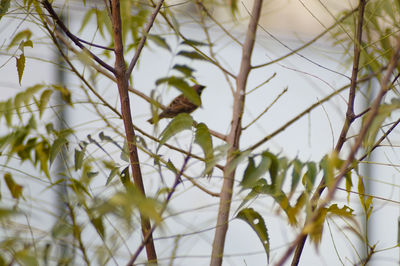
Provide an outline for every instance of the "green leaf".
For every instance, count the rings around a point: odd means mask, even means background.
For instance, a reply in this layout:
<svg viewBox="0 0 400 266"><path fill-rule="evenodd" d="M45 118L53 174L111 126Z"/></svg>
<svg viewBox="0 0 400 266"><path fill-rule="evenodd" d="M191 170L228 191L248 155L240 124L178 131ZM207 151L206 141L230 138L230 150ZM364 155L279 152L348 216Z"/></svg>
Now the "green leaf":
<svg viewBox="0 0 400 266"><path fill-rule="evenodd" d="M336 215L343 217L350 217L354 216L354 210L347 206L344 206L341 208L338 207L337 204L334 204L330 206L329 207L327 210L328 212L333 214Z"/></svg>
<svg viewBox="0 0 400 266"><path fill-rule="evenodd" d="M50 152L49 145L47 142L48 141L43 141L36 144L35 151L36 159L39 160L40 164L40 168L46 175L50 180L50 175L48 167L49 157Z"/></svg>
<svg viewBox="0 0 400 266"><path fill-rule="evenodd" d="M302 182L308 192L310 192L312 189L314 185L317 174L317 167L315 163L313 162L309 162L305 165L307 165L307 171L304 175L302 179Z"/></svg>
<svg viewBox="0 0 400 266"><path fill-rule="evenodd" d="M119 168L118 167L114 167L113 170L112 168L106 182L106 185L109 185L113 178L117 175L118 175L119 171Z"/></svg>
<svg viewBox="0 0 400 266"><path fill-rule="evenodd" d="M212 172L212 168L208 167L212 164L214 158L213 153L213 147L212 140L208 127L203 123L201 123L196 125L195 143L196 143L202 148L205 158L206 170L206 174L210 176Z"/></svg>
<svg viewBox="0 0 400 266"><path fill-rule="evenodd" d="M126 140L124 140L124 144L122 150L121 149L120 159L126 162L130 162L129 159L129 149L128 144Z"/></svg>
<svg viewBox="0 0 400 266"><path fill-rule="evenodd" d="M11 174L12 173L6 172L4 175L4 179L9 190L11 194L11 195L14 199L18 199L22 197L23 197L22 194L23 186L16 183L13 178Z"/></svg>
<svg viewBox="0 0 400 266"><path fill-rule="evenodd" d="M364 148L369 148L374 145L376 137L383 123L392 113L394 111L400 108L400 102L395 100L390 104L385 104L380 106L379 109L377 116L374 119L368 131L367 135L364 139L363 144ZM365 123L365 119L363 119L363 124ZM368 116L363 116L366 117Z"/></svg>
<svg viewBox="0 0 400 266"><path fill-rule="evenodd" d="M194 104L198 106L201 106L201 99L200 97L194 89L190 86L188 84L183 78L176 77L174 76L170 76L172 77L163 78L156 81L156 85L163 84L161 83L166 83L176 88L182 92L184 96L188 99Z"/></svg>
<svg viewBox="0 0 400 266"><path fill-rule="evenodd" d="M77 171L82 168L85 151L85 148L84 148L81 150L75 149L74 159L75 171Z"/></svg>
<svg viewBox="0 0 400 266"><path fill-rule="evenodd" d="M253 209L251 208L248 208L241 210L236 217L236 218L240 219L244 221L255 231L261 242L265 250L267 256L268 264L269 262L270 248L269 235L263 217L257 212Z"/></svg>
<svg viewBox="0 0 400 266"><path fill-rule="evenodd" d="M105 236L105 231L103 222L102 217L103 216L97 216L99 217L95 217L90 220L92 224L95 228L96 230L103 239Z"/></svg>
<svg viewBox="0 0 400 266"><path fill-rule="evenodd" d="M10 6L10 4L11 0L1 0L0 5L0 21L1 19L7 12Z"/></svg>
<svg viewBox="0 0 400 266"><path fill-rule="evenodd" d="M161 137L158 149L164 144L172 137L184 130L191 129L191 128L193 124L193 119L190 115L185 113L181 113L176 116L167 126L163 131L161 134Z"/></svg>
<svg viewBox="0 0 400 266"><path fill-rule="evenodd" d="M292 178L291 187L291 192L294 192L299 182L301 173L303 166L302 162L300 160L296 159L293 162Z"/></svg>
<svg viewBox="0 0 400 266"><path fill-rule="evenodd" d="M16 64L18 73L19 83L21 86L21 82L25 66L25 57L23 53L19 56L20 57L16 59Z"/></svg>
<svg viewBox="0 0 400 266"><path fill-rule="evenodd" d="M11 41L8 47L9 49L18 43L19 43L23 40L29 40L31 38L32 34L33 33L29 30L25 30L17 33Z"/></svg>
<svg viewBox="0 0 400 266"><path fill-rule="evenodd" d="M57 85L52 85L52 87L60 92L62 98L68 105L73 106L73 104L71 98L71 92L65 87Z"/></svg>
<svg viewBox="0 0 400 266"><path fill-rule="evenodd" d="M52 164L57 155L60 151L62 147L68 143L68 141L66 138L62 137L58 138L57 138L53 143L50 148L50 156L49 154L50 165Z"/></svg>
<svg viewBox="0 0 400 266"><path fill-rule="evenodd" d="M208 46L208 44L207 43L194 40L190 39L185 39L185 40L181 42L181 44L191 46Z"/></svg>
<svg viewBox="0 0 400 266"><path fill-rule="evenodd" d="M171 50L168 44L165 39L158 35L149 34L148 37L148 39L152 41L157 45L162 48L169 50L167 51L171 51Z"/></svg>
<svg viewBox="0 0 400 266"><path fill-rule="evenodd" d="M53 92L52 90L48 89L46 90L44 90L41 95L39 105L38 107L39 111L39 117L42 117L42 115L45 109L46 108L51 96Z"/></svg>
<svg viewBox="0 0 400 266"><path fill-rule="evenodd" d="M244 173L243 179L242 180L240 184L244 189L251 188L253 188L257 183L260 177L266 173L269 169L271 165L271 161L270 158L262 156L261 162L260 162L258 166L255 165L254 158L249 156L248 161L248 165Z"/></svg>
<svg viewBox="0 0 400 266"><path fill-rule="evenodd" d="M13 107L12 103L12 99L10 98L5 102L4 109L4 118L5 116L7 126L10 127L11 125L12 119Z"/></svg>
<svg viewBox="0 0 400 266"><path fill-rule="evenodd" d="M88 23L93 15L96 13L96 9L92 8L88 10L84 16L81 23L81 26L78 32L81 33L82 31Z"/></svg>
<svg viewBox="0 0 400 266"><path fill-rule="evenodd" d="M195 51L181 51L176 55L181 56L194 60L207 60L207 58Z"/></svg>
<svg viewBox="0 0 400 266"><path fill-rule="evenodd" d="M172 68L180 72L186 77L191 77L193 76L193 72L195 71L194 69L186 65L175 64Z"/></svg>

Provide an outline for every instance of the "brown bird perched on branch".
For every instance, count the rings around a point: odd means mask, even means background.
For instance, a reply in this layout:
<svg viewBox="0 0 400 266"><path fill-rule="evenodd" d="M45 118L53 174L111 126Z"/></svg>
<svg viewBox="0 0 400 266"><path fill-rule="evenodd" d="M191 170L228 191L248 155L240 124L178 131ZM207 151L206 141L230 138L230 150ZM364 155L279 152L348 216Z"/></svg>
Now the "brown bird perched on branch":
<svg viewBox="0 0 400 266"><path fill-rule="evenodd" d="M197 109L199 106L193 103L187 98L182 94L178 96L167 106L167 108L161 112L158 116L158 120L160 120L164 118L171 118L176 116L181 113L190 113ZM192 87L197 93L200 96L205 86L196 84ZM153 118L149 118L151 119L147 120L149 123L153 124L154 122Z"/></svg>

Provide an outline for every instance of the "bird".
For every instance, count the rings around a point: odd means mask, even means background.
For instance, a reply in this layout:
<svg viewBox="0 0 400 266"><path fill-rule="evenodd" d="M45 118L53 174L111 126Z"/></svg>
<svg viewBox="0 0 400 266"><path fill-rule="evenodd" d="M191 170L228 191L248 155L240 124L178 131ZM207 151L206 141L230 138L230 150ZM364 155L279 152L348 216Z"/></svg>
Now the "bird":
<svg viewBox="0 0 400 266"><path fill-rule="evenodd" d="M172 118L176 116L181 113L191 113L199 107L199 106L193 103L187 98L182 94L178 96L167 106L167 108L161 112L158 116L158 120L165 118ZM197 84L191 87L197 92L197 94L200 96L205 86ZM153 125L155 119L151 118L150 119L146 121Z"/></svg>

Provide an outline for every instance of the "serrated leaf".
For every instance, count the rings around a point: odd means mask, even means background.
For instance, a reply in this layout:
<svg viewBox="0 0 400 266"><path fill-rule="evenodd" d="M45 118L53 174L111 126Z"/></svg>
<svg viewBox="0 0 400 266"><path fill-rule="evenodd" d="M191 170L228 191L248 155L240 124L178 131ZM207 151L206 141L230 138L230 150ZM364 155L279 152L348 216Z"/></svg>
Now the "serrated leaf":
<svg viewBox="0 0 400 266"><path fill-rule="evenodd" d="M47 106L48 103L53 92L52 90L48 89L46 90L44 90L41 95L38 108L39 110L39 117L42 117L44 111Z"/></svg>
<svg viewBox="0 0 400 266"><path fill-rule="evenodd" d="M267 256L268 264L269 262L270 248L269 235L263 217L257 212L253 209L251 208L247 208L242 210L237 214L236 218L240 219L244 221L255 231L261 242L263 246Z"/></svg>
<svg viewBox="0 0 400 266"><path fill-rule="evenodd" d="M25 66L25 57L23 52L19 57L19 58L16 59L16 63L18 75L19 83L21 86L21 82Z"/></svg>
<svg viewBox="0 0 400 266"><path fill-rule="evenodd" d="M344 206L341 208L338 207L337 204L332 204L334 205L329 206L328 210L327 208L328 213L333 213L331 214L337 215L343 217L351 217L355 214L353 214L354 210L347 206Z"/></svg>
<svg viewBox="0 0 400 266"><path fill-rule="evenodd" d="M207 58L195 51L181 51L176 55L181 56L194 60L207 60Z"/></svg>
<svg viewBox="0 0 400 266"><path fill-rule="evenodd" d="M49 154L50 165L52 164L58 153L59 153L63 146L67 144L68 142L68 140L66 138L62 137L58 138L53 142L53 143L50 148L50 156Z"/></svg>
<svg viewBox="0 0 400 266"><path fill-rule="evenodd" d="M213 147L212 140L208 127L203 123L201 123L196 125L195 143L197 143L202 149L204 154L206 167L206 171L208 169L206 173L207 175L211 175L212 171L212 167L209 167L212 162L214 158L213 153Z"/></svg>
<svg viewBox="0 0 400 266"><path fill-rule="evenodd" d="M182 92L182 94L194 104L198 106L201 106L201 99L197 92L190 86L188 84L183 78L176 77L174 76L170 76L172 77L162 78L156 81L156 85L163 84L161 83L166 83L178 89L178 90Z"/></svg>
<svg viewBox="0 0 400 266"><path fill-rule="evenodd" d="M11 195L14 199L18 199L22 197L22 194L23 186L16 183L13 178L11 174L12 173L6 172L4 175L4 179L9 190L11 194Z"/></svg>
<svg viewBox="0 0 400 266"><path fill-rule="evenodd" d="M169 50L167 51L171 51L171 50L168 44L165 39L158 35L149 34L148 37L151 41L152 41L157 45L162 48Z"/></svg>
<svg viewBox="0 0 400 266"><path fill-rule="evenodd" d="M191 128L193 124L193 119L190 115L185 113L181 113L176 116L167 126L163 131L161 134L161 137L158 149L164 144L172 137L184 130L191 129Z"/></svg>

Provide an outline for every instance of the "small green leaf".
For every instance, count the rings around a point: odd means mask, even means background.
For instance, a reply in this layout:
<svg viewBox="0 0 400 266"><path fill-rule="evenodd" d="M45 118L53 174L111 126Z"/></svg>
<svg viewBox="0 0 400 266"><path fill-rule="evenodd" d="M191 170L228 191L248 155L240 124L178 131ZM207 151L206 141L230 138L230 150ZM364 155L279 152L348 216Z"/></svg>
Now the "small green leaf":
<svg viewBox="0 0 400 266"><path fill-rule="evenodd" d="M153 41L154 43L160 47L169 50L167 51L171 51L171 50L168 44L165 39L158 35L149 34L148 36L149 40Z"/></svg>
<svg viewBox="0 0 400 266"><path fill-rule="evenodd" d="M191 46L208 46L208 44L203 42L198 41L190 39L187 39L183 41L182 40L181 44Z"/></svg>
<svg viewBox="0 0 400 266"><path fill-rule="evenodd" d="M9 190L11 194L11 195L14 199L18 199L22 197L22 194L23 186L16 183L13 178L11 174L12 173L6 172L4 175L4 179Z"/></svg>
<svg viewBox="0 0 400 266"><path fill-rule="evenodd" d="M109 185L113 178L117 175L118 175L119 171L119 168L118 167L114 167L113 170L112 168L106 182L106 185Z"/></svg>
<svg viewBox="0 0 400 266"><path fill-rule="evenodd" d="M173 70L174 69L180 72L186 77L191 77L193 76L193 72L195 71L194 69L186 65L183 65L177 64L173 66Z"/></svg>
<svg viewBox="0 0 400 266"><path fill-rule="evenodd" d="M46 175L50 180L50 175L48 167L49 158L50 150L47 141L42 141L36 145L35 150L36 159L39 160L40 164L40 168Z"/></svg>
<svg viewBox="0 0 400 266"><path fill-rule="evenodd" d="M181 51L176 55L181 56L194 60L207 60L207 58L195 51Z"/></svg>
<svg viewBox="0 0 400 266"><path fill-rule="evenodd" d="M161 134L161 140L160 138L159 149L164 143L165 145L166 141L180 132L187 129L191 129L191 128L193 124L193 119L190 115L185 113L181 113L176 116L168 125L163 131Z"/></svg>
<svg viewBox="0 0 400 266"><path fill-rule="evenodd" d="M21 82L25 66L25 57L23 52L19 57L19 58L16 59L16 64L18 73L19 83L21 86Z"/></svg>
<svg viewBox="0 0 400 266"><path fill-rule="evenodd" d="M68 143L68 141L66 138L62 137L58 138L57 138L53 143L50 148L50 157L49 155L50 165L51 165L56 157L56 156L60 151L62 147Z"/></svg>
<svg viewBox="0 0 400 266"><path fill-rule="evenodd" d="M39 104L38 109L39 107L39 117L42 117L42 115L45 109L46 108L51 96L53 92L52 90L48 89L46 90L44 90L41 95Z"/></svg>
<svg viewBox="0 0 400 266"><path fill-rule="evenodd" d="M73 104L71 98L71 92L65 87L64 87L57 85L52 85L52 87L60 92L63 100L69 105L72 106Z"/></svg>
<svg viewBox="0 0 400 266"><path fill-rule="evenodd" d="M291 188L291 192L294 192L300 180L301 170L302 172L303 165L301 161L297 159L296 158L293 162L292 179Z"/></svg>
<svg viewBox="0 0 400 266"><path fill-rule="evenodd" d="M342 208L339 208L337 204L334 204L330 206L329 207L327 210L328 212L333 214L336 215L343 217L350 217L354 216L353 211L354 213L354 210L347 206L343 206Z"/></svg>
<svg viewBox="0 0 400 266"><path fill-rule="evenodd" d="M103 223L102 216L97 216L99 217L95 217L91 219L91 222L93 226L94 226L96 230L103 239L105 236L105 232Z"/></svg>
<svg viewBox="0 0 400 266"><path fill-rule="evenodd" d="M214 158L213 153L213 147L212 140L208 127L203 123L199 123L201 124L196 125L196 129L195 142L196 143L202 148L205 158L206 170L209 169L209 170L206 174L210 176L212 172L212 168L208 167L212 162Z"/></svg>
<svg viewBox="0 0 400 266"><path fill-rule="evenodd" d="M269 235L263 217L257 212L253 209L251 208L247 208L242 210L237 214L236 218L240 219L244 221L255 231L261 242L265 250L267 256L268 264L269 262L270 248Z"/></svg>
<svg viewBox="0 0 400 266"><path fill-rule="evenodd" d="M0 5L0 21L1 19L7 12L10 6L10 4L11 0L1 0Z"/></svg>
<svg viewBox="0 0 400 266"><path fill-rule="evenodd" d="M85 148L82 150L75 149L74 160L75 167L75 171L77 171L82 168L85 151Z"/></svg>

